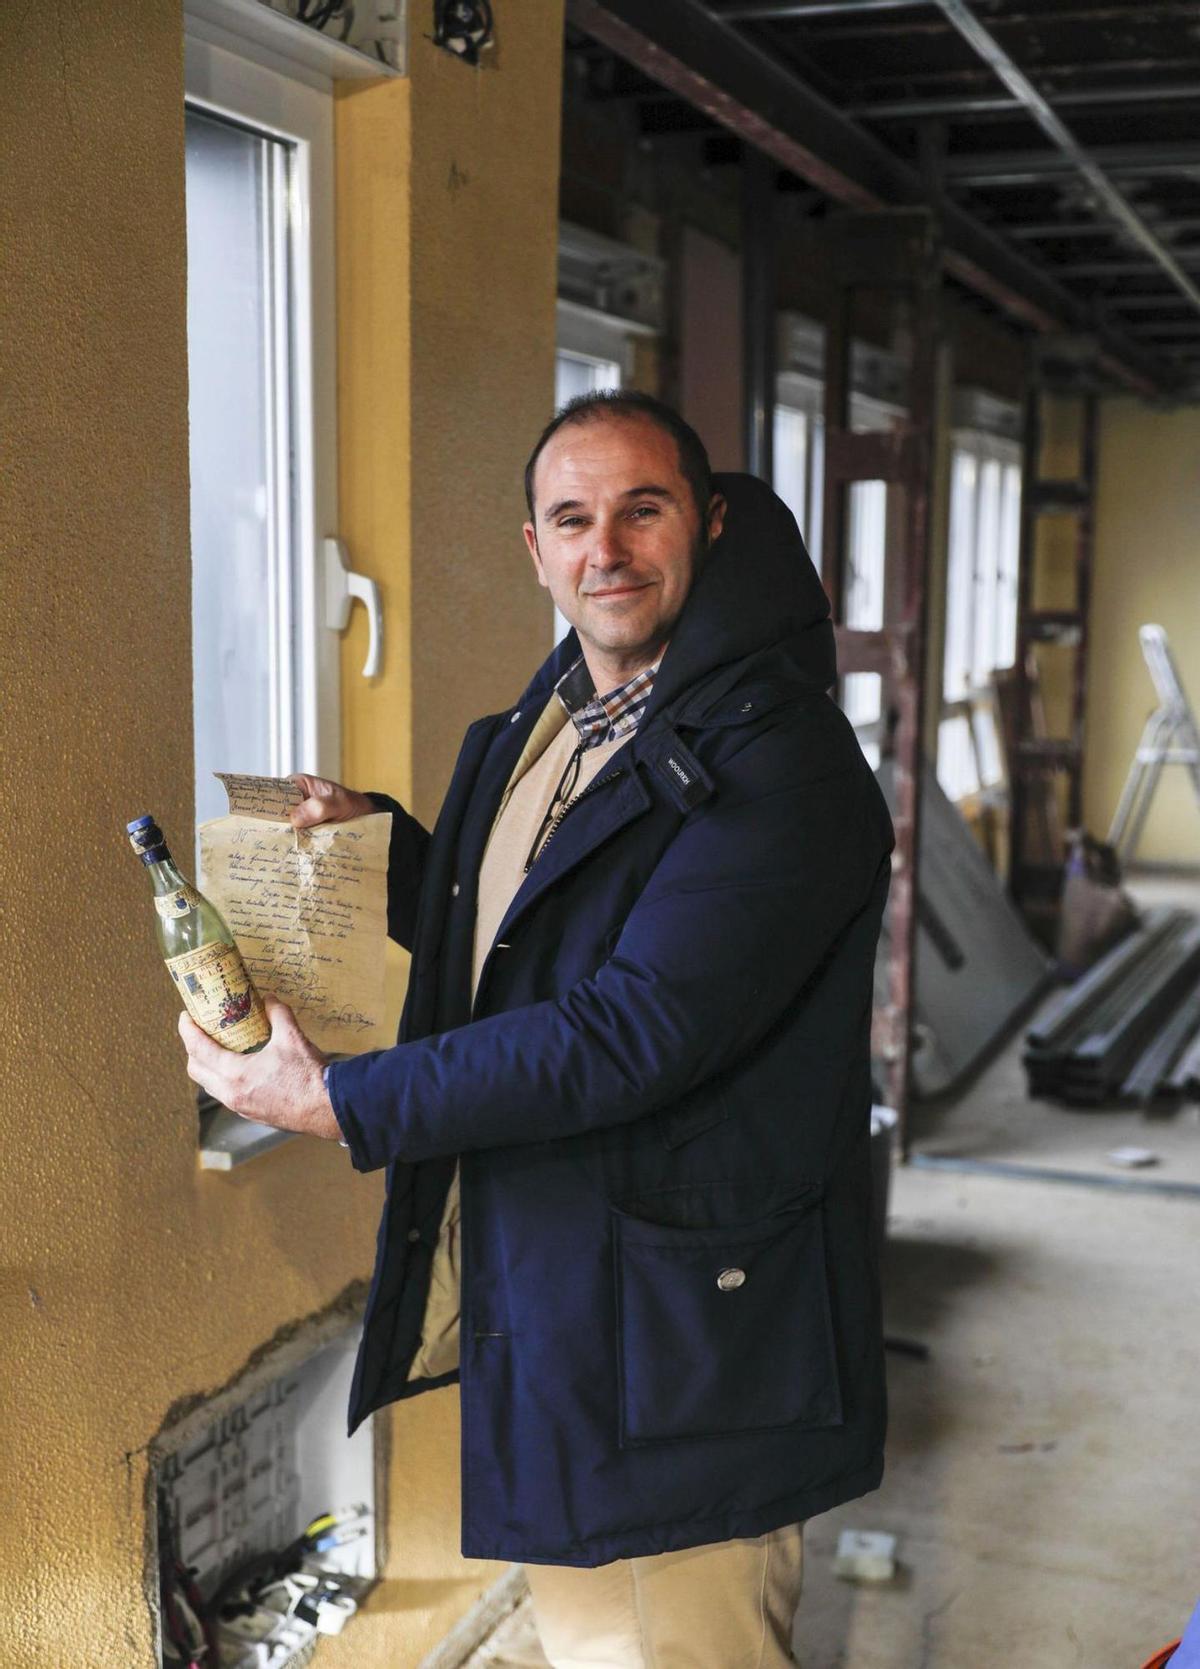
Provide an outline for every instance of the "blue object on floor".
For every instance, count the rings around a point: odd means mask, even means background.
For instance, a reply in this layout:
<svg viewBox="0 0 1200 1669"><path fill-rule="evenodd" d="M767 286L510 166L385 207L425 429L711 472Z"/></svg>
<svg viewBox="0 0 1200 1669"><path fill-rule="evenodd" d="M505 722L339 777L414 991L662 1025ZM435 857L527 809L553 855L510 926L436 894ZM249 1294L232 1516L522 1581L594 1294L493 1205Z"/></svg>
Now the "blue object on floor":
<svg viewBox="0 0 1200 1669"><path fill-rule="evenodd" d="M1192 1614L1178 1647L1169 1660L1169 1669L1200 1669L1200 1602Z"/></svg>

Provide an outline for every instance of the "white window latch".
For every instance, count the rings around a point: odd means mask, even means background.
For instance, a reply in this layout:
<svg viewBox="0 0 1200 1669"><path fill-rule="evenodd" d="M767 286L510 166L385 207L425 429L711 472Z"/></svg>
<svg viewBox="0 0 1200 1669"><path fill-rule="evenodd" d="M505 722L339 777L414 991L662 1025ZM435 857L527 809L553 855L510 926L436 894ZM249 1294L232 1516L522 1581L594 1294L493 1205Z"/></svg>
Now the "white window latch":
<svg viewBox="0 0 1200 1669"><path fill-rule="evenodd" d="M365 605L367 611L369 638L363 677L375 677L380 672L382 657L383 623L380 591L377 582L349 568L344 544L336 538L326 538L323 542L325 573L325 623L329 629L340 632L344 630L350 619L352 600L357 599Z"/></svg>

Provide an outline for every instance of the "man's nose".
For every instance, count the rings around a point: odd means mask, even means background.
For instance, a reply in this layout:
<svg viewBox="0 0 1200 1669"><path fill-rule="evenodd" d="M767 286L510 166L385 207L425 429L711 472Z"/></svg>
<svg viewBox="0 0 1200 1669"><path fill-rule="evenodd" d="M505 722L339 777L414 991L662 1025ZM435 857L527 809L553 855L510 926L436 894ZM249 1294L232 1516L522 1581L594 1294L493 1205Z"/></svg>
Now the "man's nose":
<svg viewBox="0 0 1200 1669"><path fill-rule="evenodd" d="M594 531L589 557L589 565L606 571L625 565L629 559L629 554L624 545L619 528L616 524L598 524Z"/></svg>

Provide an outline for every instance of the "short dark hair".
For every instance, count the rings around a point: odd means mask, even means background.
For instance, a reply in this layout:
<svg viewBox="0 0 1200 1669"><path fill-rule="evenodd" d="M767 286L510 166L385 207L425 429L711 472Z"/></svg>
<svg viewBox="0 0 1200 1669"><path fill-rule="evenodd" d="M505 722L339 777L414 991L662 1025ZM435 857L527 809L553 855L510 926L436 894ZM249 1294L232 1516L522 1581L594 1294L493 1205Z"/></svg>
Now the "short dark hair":
<svg viewBox="0 0 1200 1669"><path fill-rule="evenodd" d="M547 443L562 427L605 419L642 418L652 423L670 435L676 443L681 471L691 490L703 525L714 490L710 462L704 445L696 431L672 408L652 395L635 390L609 389L594 391L577 396L563 405L541 433L525 466L524 485L529 517L534 518L533 482L536 463Z"/></svg>

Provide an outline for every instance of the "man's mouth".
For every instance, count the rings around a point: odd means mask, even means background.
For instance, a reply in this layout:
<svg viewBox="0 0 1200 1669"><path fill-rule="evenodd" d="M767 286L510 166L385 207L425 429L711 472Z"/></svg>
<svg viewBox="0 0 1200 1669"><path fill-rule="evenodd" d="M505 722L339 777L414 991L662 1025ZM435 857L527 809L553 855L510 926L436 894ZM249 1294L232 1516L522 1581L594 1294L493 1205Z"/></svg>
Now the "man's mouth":
<svg viewBox="0 0 1200 1669"><path fill-rule="evenodd" d="M642 584L615 588L602 591L595 591L583 594L592 598L604 598L631 594L645 587L647 582Z"/></svg>

